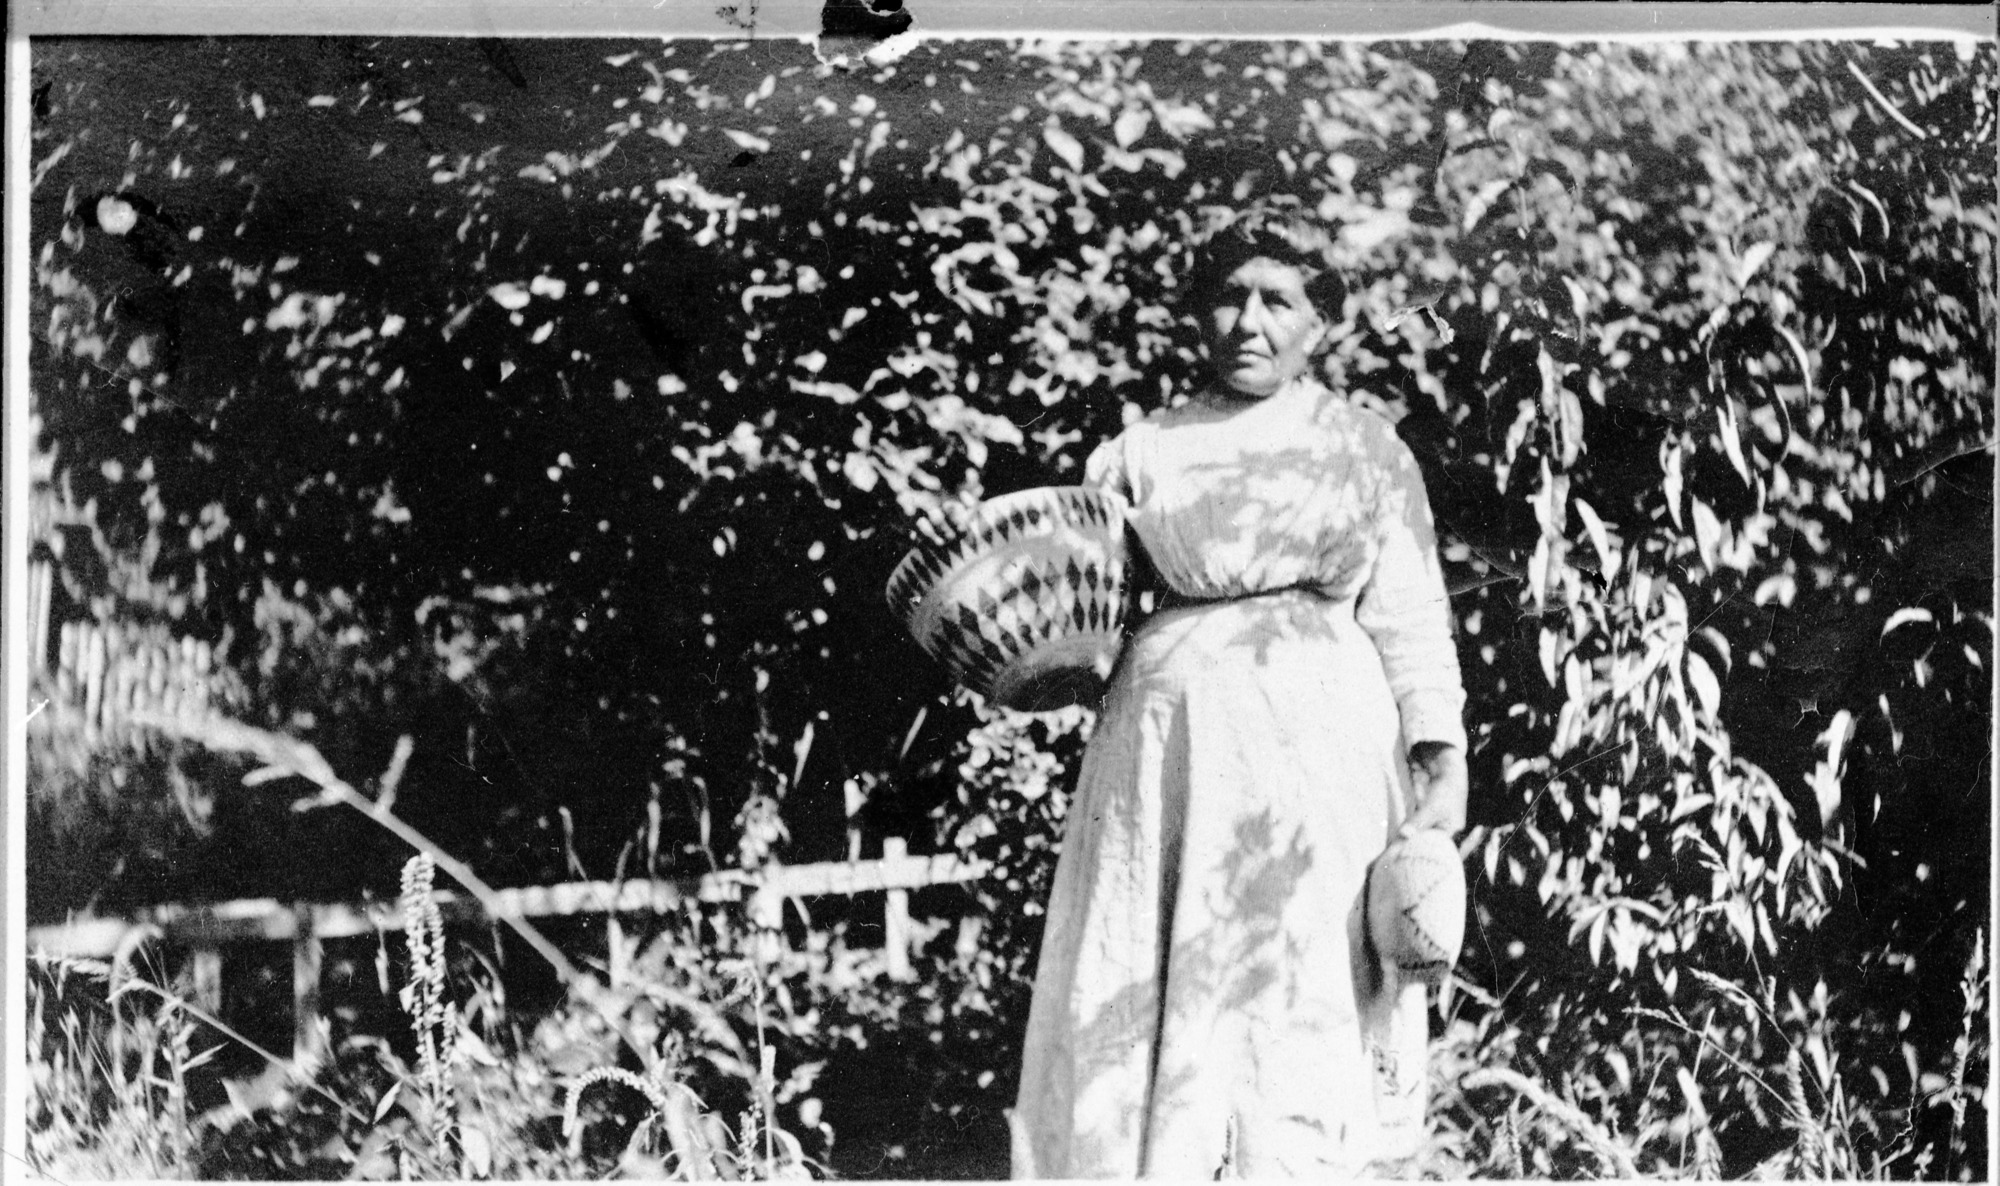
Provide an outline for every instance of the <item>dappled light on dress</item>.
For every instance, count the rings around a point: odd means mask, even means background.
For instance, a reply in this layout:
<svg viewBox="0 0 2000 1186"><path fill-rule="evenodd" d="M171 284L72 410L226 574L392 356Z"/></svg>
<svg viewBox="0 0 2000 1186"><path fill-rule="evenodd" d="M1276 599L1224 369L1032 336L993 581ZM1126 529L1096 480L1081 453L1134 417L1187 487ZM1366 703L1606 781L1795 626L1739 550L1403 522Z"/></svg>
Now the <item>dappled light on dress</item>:
<svg viewBox="0 0 2000 1186"><path fill-rule="evenodd" d="M1209 1176L1226 1160L1243 1173L1335 1174L1409 1152L1420 1132L1425 1037L1422 986L1380 975L1362 948L1357 910L1366 868L1411 806L1403 728L1422 738L1463 744L1456 662L1421 483L1389 424L1307 381L1256 404L1189 404L1139 425L1095 455L1090 478L1133 499L1135 527L1171 596L1128 646L1086 758L1050 906L1017 1117L1021 1176Z"/></svg>

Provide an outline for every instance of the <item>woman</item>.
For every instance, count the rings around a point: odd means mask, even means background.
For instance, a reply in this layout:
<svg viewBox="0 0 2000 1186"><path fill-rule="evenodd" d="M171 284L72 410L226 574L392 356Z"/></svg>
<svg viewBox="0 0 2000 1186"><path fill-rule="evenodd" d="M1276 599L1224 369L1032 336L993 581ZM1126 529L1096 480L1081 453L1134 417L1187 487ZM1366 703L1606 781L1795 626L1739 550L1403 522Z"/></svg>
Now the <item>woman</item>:
<svg viewBox="0 0 2000 1186"><path fill-rule="evenodd" d="M1131 427L1092 456L1086 478L1131 500L1134 528L1169 595L1126 647L1085 758L1051 898L1014 1121L1017 1177L1107 1177L1357 1173L1370 1161L1413 1153L1423 1128L1426 1026L1424 989L1378 967L1359 921L1366 868L1397 833L1463 827L1466 796L1462 690L1428 504L1417 465L1386 419L1355 407L1311 377L1342 289L1322 231L1279 209L1249 212L1206 242L1193 276L1213 383L1189 400Z"/></svg>

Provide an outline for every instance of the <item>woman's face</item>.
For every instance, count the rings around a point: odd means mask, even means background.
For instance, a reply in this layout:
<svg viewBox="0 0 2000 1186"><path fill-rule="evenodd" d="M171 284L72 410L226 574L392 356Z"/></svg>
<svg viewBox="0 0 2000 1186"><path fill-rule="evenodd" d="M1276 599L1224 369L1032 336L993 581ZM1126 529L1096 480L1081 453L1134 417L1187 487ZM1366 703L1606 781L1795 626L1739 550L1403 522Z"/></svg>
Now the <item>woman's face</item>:
<svg viewBox="0 0 2000 1186"><path fill-rule="evenodd" d="M1223 279L1209 298L1209 308L1203 324L1211 364L1218 380L1242 395L1260 398L1271 395L1306 371L1329 326L1306 292L1307 276L1295 266L1259 255L1245 262Z"/></svg>

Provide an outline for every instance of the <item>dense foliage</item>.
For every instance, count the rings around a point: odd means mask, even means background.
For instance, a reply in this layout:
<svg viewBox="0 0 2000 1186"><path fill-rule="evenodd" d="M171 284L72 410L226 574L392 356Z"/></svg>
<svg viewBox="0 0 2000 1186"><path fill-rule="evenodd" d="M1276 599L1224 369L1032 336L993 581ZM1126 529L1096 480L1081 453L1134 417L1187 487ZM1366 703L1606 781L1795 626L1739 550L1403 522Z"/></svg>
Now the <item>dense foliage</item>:
<svg viewBox="0 0 2000 1186"><path fill-rule="evenodd" d="M1440 1146L1463 1163L1518 1175L1594 1173L1607 1140L1641 1172L1976 1175L1983 1164L1991 650L1995 57L1991 45L923 44L892 64L823 64L804 45L403 42L44 43L36 46L34 384L48 467L35 507L72 616L133 621L224 646L232 700L253 723L310 738L341 771L383 770L399 735L415 739L397 810L498 883L838 858L854 802L872 833L920 835L1000 862L980 891L984 942L934 945L935 965L907 992L834 976L835 953L793 971L799 1066L818 1031L902 1034L947 1107L1004 1105L1045 886L1087 713L1016 718L951 693L881 605L880 584L904 547L990 493L1073 480L1094 443L1185 390L1199 364L1176 291L1189 241L1222 209L1285 194L1339 228L1351 285L1328 378L1392 416L1422 462L1443 534L1471 706L1476 923L1440 1066ZM63 857L28 870L36 912L243 893L339 897L389 888L407 851L361 822L305 813L185 747L106 755L39 731L33 825ZM1509 1066L1562 1097L1564 1114L1462 1071Z"/></svg>

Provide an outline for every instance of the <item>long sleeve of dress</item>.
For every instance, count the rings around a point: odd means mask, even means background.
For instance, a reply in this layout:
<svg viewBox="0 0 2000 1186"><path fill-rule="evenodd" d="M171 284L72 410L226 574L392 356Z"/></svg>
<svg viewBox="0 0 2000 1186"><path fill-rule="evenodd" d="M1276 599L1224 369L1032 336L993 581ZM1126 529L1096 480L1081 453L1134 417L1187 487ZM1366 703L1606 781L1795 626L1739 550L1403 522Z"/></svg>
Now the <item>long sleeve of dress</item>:
<svg viewBox="0 0 2000 1186"><path fill-rule="evenodd" d="M1085 463L1084 485L1105 490L1130 499L1133 493L1125 456L1125 435L1121 434L1103 442L1092 451Z"/></svg>
<svg viewBox="0 0 2000 1186"><path fill-rule="evenodd" d="M1465 748L1463 713L1465 697L1451 628L1449 603L1438 555L1435 531L1421 472L1406 446L1391 434L1384 449L1387 472L1379 505L1379 552L1374 569L1357 602L1357 619L1375 643L1400 714L1405 742L1436 741Z"/></svg>

